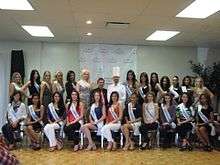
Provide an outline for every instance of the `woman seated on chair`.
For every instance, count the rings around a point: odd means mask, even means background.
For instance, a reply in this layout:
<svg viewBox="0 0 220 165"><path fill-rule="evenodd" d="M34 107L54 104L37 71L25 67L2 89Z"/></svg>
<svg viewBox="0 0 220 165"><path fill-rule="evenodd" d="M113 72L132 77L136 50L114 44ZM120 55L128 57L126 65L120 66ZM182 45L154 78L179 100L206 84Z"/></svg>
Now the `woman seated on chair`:
<svg viewBox="0 0 220 165"><path fill-rule="evenodd" d="M187 150L192 150L192 148L188 140L187 134L191 132L193 127L193 122L192 124L193 118L193 113L192 102L189 94L187 93L183 93L181 97L181 104L178 105L176 110L177 124L177 131L179 135L181 140L182 140L182 144L180 150L181 151Z"/></svg>
<svg viewBox="0 0 220 165"><path fill-rule="evenodd" d="M64 123L65 115L65 108L62 96L61 95L59 92L56 92L53 94L52 101L53 102L48 105L48 114L47 112L48 118L48 122L49 122L44 128L44 132L49 141L49 147L50 145L49 151L51 151L51 152L57 149L60 150L61 150L63 146L62 143L62 136ZM61 137L59 138L56 137L55 131L60 129L60 133Z"/></svg>
<svg viewBox="0 0 220 165"><path fill-rule="evenodd" d="M150 146L149 141L150 141L148 137L148 132L152 130L157 130L158 128L159 109L159 107L157 103L155 101L155 94L152 92L148 92L146 96L146 100L144 104L143 102L142 108L143 118L142 126L141 124L140 130L142 137L142 145L140 147L141 150L146 149L148 147L149 150L150 148Z"/></svg>
<svg viewBox="0 0 220 165"><path fill-rule="evenodd" d="M102 136L107 139L108 143L108 145L107 149L110 150L116 150L117 146L117 145L113 138L112 137L112 132L110 131L117 131L119 130L121 126L121 122L123 114L123 112L121 104L119 102L119 93L115 91L113 91L110 96L109 109L108 107L107 116L107 123L102 127L101 132Z"/></svg>
<svg viewBox="0 0 220 165"><path fill-rule="evenodd" d="M38 94L33 94L31 99L32 105L29 105L28 108L28 116L26 124L27 125L26 132L26 133L29 138L31 143L30 147L35 150L37 150L41 148L40 145L40 139L38 133L41 132L41 131L43 127L43 121L42 121L44 113L44 107L42 104L40 107L40 99Z"/></svg>
<svg viewBox="0 0 220 165"><path fill-rule="evenodd" d="M199 103L196 116L197 116L197 122L196 131L197 135L204 146L204 150L207 151L211 151L212 149L210 142L209 136L211 135L214 136L215 134L215 130L213 125L214 117L213 113L213 109L211 106L211 100L209 95L207 94L201 94L199 98Z"/></svg>
<svg viewBox="0 0 220 165"><path fill-rule="evenodd" d="M85 150L96 150L96 146L91 137L91 133L90 130L97 130L97 135L100 136L101 134L101 130L104 124L104 120L106 117L106 111L105 107L102 103L102 101L101 96L99 91L95 91L93 95L93 103L91 104L90 111L89 120L90 122L86 124L81 127L82 132L83 132L88 140L89 143L87 149Z"/></svg>
<svg viewBox="0 0 220 165"><path fill-rule="evenodd" d="M67 113L66 119L66 123L64 127L64 131L68 138L68 140L73 140L74 144L74 151L79 151L77 150L81 149L80 141L79 134L78 136L80 128L83 123L84 106L83 105L80 101L79 94L77 91L73 90L71 94L70 102L68 104L67 102L66 111L66 115Z"/></svg>
<svg viewBox="0 0 220 165"><path fill-rule="evenodd" d="M130 97L130 101L127 105L125 109L125 123L121 128L122 132L125 137L125 145L123 149L126 150L131 149L129 150L133 150L134 148L134 142L130 137L130 130L132 130L136 136L140 134L139 129L139 128L141 125L141 119L142 115L141 110L141 105L137 102L138 100L137 95L136 93L132 93Z"/></svg>
<svg viewBox="0 0 220 165"><path fill-rule="evenodd" d="M21 102L21 92L17 91L15 91L12 96L12 99L8 106L7 117L8 123L3 126L2 128L2 132L9 145L9 149L11 150L15 148L16 144L16 137L19 138L20 138L20 132L22 128L24 125L24 121L27 117L26 108L25 104Z"/></svg>
<svg viewBox="0 0 220 165"><path fill-rule="evenodd" d="M167 148L171 147L172 140L174 139L173 136L172 136L175 130L176 126L176 106L174 105L173 98L170 94L169 95L168 93L163 96L163 103L161 104L160 111L160 119L161 125L160 130L160 134L162 142L162 148Z"/></svg>

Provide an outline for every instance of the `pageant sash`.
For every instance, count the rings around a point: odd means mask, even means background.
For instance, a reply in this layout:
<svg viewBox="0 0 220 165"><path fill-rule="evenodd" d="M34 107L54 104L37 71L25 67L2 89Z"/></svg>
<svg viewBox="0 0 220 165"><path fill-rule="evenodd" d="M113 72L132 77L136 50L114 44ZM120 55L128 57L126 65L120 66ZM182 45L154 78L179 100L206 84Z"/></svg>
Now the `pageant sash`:
<svg viewBox="0 0 220 165"><path fill-rule="evenodd" d="M76 108L74 104L72 103L70 107L70 111L74 117L76 119L80 117L80 116L76 110ZM82 119L81 121L80 119L79 122L82 126L83 122Z"/></svg>
<svg viewBox="0 0 220 165"><path fill-rule="evenodd" d="M201 110L202 110L202 105L198 105L198 113L200 117L203 121L204 123L208 124L211 128L211 136L215 136L216 134L215 128L213 124L214 123L209 123L209 121L207 117L203 114Z"/></svg>
<svg viewBox="0 0 220 165"><path fill-rule="evenodd" d="M16 115L16 111L15 113L12 102L10 105L9 103L9 108L8 113L10 114L12 122L14 122L18 121L18 119Z"/></svg>
<svg viewBox="0 0 220 165"><path fill-rule="evenodd" d="M135 121L136 118L135 117L133 111L132 103L129 103L128 106L128 111L129 117L131 121Z"/></svg>
<svg viewBox="0 0 220 165"><path fill-rule="evenodd" d="M40 87L35 81L34 84L35 89L36 87L37 92L39 92Z"/></svg>
<svg viewBox="0 0 220 165"><path fill-rule="evenodd" d="M188 113L187 114L187 109L183 103L182 103L177 107L179 107L181 112L182 112L183 115L186 120L190 119L190 117Z"/></svg>
<svg viewBox="0 0 220 165"><path fill-rule="evenodd" d="M167 121L170 122L171 122L171 128L172 127L174 130L176 128L176 124L173 122L170 121L172 120L172 119L169 112L168 111L166 107L162 104L161 103L162 110L164 114Z"/></svg>
<svg viewBox="0 0 220 165"><path fill-rule="evenodd" d="M32 118L36 121L40 120L39 119L39 118L36 114L33 108L33 105L31 105L29 107L28 106L29 112ZM42 125L43 125L43 122L41 121L38 122Z"/></svg>
<svg viewBox="0 0 220 165"><path fill-rule="evenodd" d="M112 105L109 109L109 110L111 114L115 121L116 120L118 119L118 117L114 110L113 106Z"/></svg>
<svg viewBox="0 0 220 165"><path fill-rule="evenodd" d="M94 102L91 107L91 109L90 113L96 124L98 128L97 133L97 135L101 135L101 128L103 127L104 123L103 121L99 122L98 123L98 119L95 112L95 108L97 107Z"/></svg>
<svg viewBox="0 0 220 165"><path fill-rule="evenodd" d="M51 115L52 113L52 115L54 119L54 120L58 121L56 120L60 120L60 118L55 110L53 103L51 103L48 105Z"/></svg>
<svg viewBox="0 0 220 165"><path fill-rule="evenodd" d="M145 99L146 96L143 91L142 87L140 87L139 90L139 92L142 98ZM145 85L144 89L146 87Z"/></svg>
<svg viewBox="0 0 220 165"><path fill-rule="evenodd" d="M149 114L152 119L153 121L155 117L153 113L152 115L152 111L151 113L150 109L155 109L154 103L147 103L149 104L145 104L145 116L147 116Z"/></svg>
<svg viewBox="0 0 220 165"><path fill-rule="evenodd" d="M125 87L129 97L132 95L132 92L128 84L126 84Z"/></svg>

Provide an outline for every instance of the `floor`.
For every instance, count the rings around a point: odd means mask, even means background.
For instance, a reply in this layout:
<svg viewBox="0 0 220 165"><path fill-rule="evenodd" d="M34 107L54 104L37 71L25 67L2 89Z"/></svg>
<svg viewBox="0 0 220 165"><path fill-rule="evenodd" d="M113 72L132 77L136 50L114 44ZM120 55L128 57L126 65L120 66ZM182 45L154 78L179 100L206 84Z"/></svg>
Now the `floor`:
<svg viewBox="0 0 220 165"><path fill-rule="evenodd" d="M120 164L120 165L124 164L129 165L137 164L143 165L147 164L148 165L177 165L175 164L182 165L220 165L220 151L206 152L200 151L198 150L190 152L181 152L174 148L165 150L157 149L141 151L137 150L133 151L126 151L121 150L108 152L100 149L96 151L80 151L76 153L69 148L66 148L61 151L49 152L48 153L47 149L42 149L39 151L34 151L30 149L21 149L12 152L18 157L22 165L58 165L62 164L69 165L82 164L91 165L95 164L100 165L115 165Z"/></svg>

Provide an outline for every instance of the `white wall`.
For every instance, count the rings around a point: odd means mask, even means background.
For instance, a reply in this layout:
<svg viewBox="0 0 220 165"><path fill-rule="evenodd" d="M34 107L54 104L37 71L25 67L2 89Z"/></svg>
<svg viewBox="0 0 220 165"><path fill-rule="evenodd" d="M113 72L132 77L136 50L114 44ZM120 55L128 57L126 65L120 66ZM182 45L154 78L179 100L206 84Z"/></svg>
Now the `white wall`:
<svg viewBox="0 0 220 165"><path fill-rule="evenodd" d="M28 78L30 73L31 69L38 69L41 74L46 70L50 70L53 74L58 70L64 71L64 76L69 69L74 70L79 77L79 49L79 45L75 43L52 43L30 42L0 42L0 51L9 55L12 49L21 49L24 51L26 67L26 79ZM145 71L150 74L152 71L158 72L159 76L168 75L172 76L177 75L181 77L192 74L188 61L191 60L196 61L197 49L192 47L178 47L144 46L138 46L137 55L137 68L138 76L141 72Z"/></svg>

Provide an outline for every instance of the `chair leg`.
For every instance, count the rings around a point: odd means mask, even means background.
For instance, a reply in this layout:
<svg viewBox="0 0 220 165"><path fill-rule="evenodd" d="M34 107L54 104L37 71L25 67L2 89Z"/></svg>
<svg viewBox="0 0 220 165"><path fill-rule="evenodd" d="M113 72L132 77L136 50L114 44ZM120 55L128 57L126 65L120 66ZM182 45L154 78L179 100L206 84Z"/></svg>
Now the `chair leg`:
<svg viewBox="0 0 220 165"><path fill-rule="evenodd" d="M139 147L141 145L142 141L142 136L140 132L139 137Z"/></svg>
<svg viewBox="0 0 220 165"><path fill-rule="evenodd" d="M80 133L81 144L83 147L84 142L83 133L81 131Z"/></svg>
<svg viewBox="0 0 220 165"><path fill-rule="evenodd" d="M124 134L120 133L120 147L123 148L123 135Z"/></svg>
<svg viewBox="0 0 220 165"><path fill-rule="evenodd" d="M104 138L102 134L101 137L101 147L103 150L104 147L104 143L103 145L104 141Z"/></svg>
<svg viewBox="0 0 220 165"><path fill-rule="evenodd" d="M157 147L160 147L160 133L158 128L156 136L157 143Z"/></svg>

